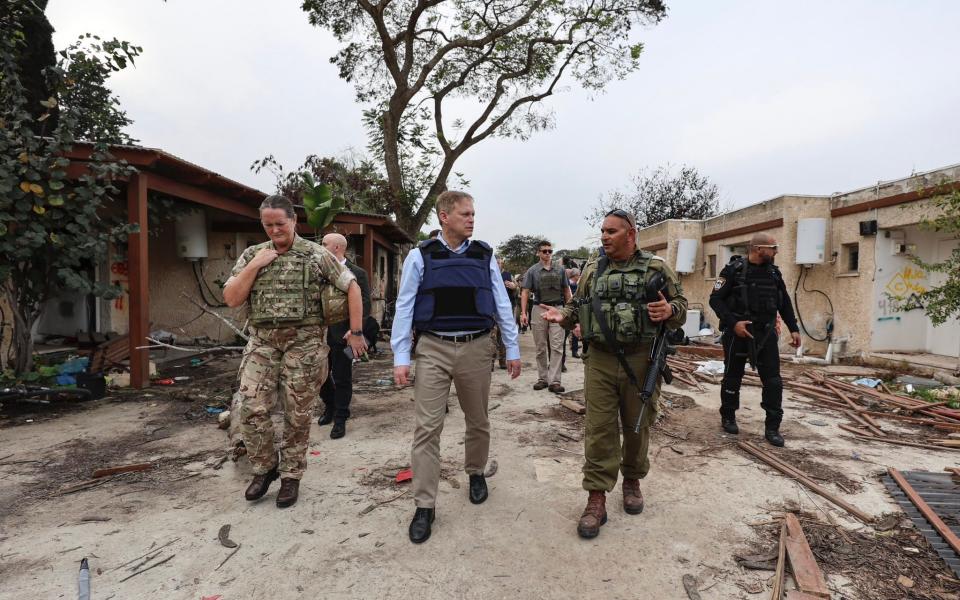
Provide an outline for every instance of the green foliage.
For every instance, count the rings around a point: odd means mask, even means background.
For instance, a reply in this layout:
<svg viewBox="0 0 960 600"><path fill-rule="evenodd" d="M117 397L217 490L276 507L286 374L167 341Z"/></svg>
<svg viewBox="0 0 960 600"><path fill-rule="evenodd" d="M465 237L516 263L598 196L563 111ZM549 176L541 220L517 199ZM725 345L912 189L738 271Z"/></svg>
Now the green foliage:
<svg viewBox="0 0 960 600"><path fill-rule="evenodd" d="M636 216L638 228L642 228L669 219L703 219L717 214L720 209L718 187L698 172L696 168L683 165L676 174L668 164L651 171L644 169L631 179L630 187L626 191L613 190L584 218L592 226L598 226L608 212L615 209L626 209Z"/></svg>
<svg viewBox="0 0 960 600"><path fill-rule="evenodd" d="M554 124L552 111L542 108L542 101L555 93L566 78L591 91L636 71L643 46L634 39L637 25L657 24L667 14L663 0L551 0L486 0L482 3L460 0L357 2L353 0L304 0L302 6L311 24L329 30L343 45L330 61L338 67L340 77L354 85L375 158L382 161L389 186L390 207L401 227L414 236L428 219L437 195L447 188L456 163L467 150L486 139L498 136L524 140Z"/></svg>
<svg viewBox="0 0 960 600"><path fill-rule="evenodd" d="M505 269L513 273L525 273L527 269L540 260L537 254L537 244L547 237L540 235L515 234L500 244L496 249L496 255L503 260L503 265Z"/></svg>
<svg viewBox="0 0 960 600"><path fill-rule="evenodd" d="M931 273L942 273L946 275L945 282L920 294L919 300L934 326L941 325L949 319L960 317L960 246L957 246L946 260L938 263L929 263L915 258L915 263ZM920 227L940 233L960 234L960 190L949 193L942 193L933 200L937 214L936 218L923 220Z"/></svg>
<svg viewBox="0 0 960 600"><path fill-rule="evenodd" d="M307 223L317 231L321 231L331 223L336 215L344 209L345 203L342 197L332 197L329 185L316 182L310 173L304 172L300 174L302 179L302 201L307 217Z"/></svg>
<svg viewBox="0 0 960 600"><path fill-rule="evenodd" d="M9 0L0 0L0 24L4 33L0 40L0 280L3 284L3 294L14 314L4 316L14 324L14 369L19 373L29 371L32 363L32 341L29 330L41 314L44 302L60 289L67 288L109 297L120 290L93 280L89 269L104 257L110 242L123 242L134 228L117 217L104 215L99 209L109 198L121 193L113 182L132 173L132 168L108 155L107 140L92 138L93 148L84 173L74 180L67 177L67 157L79 134L114 136L121 121L116 119L115 104L103 107L104 95L77 91L81 78L122 68L140 50L121 42L91 45L92 53L74 46L61 63L43 70L53 96L41 102L43 113L33 117L17 66L24 42L21 20L34 6ZM45 124L56 111L56 125L47 131Z"/></svg>
<svg viewBox="0 0 960 600"><path fill-rule="evenodd" d="M121 108L119 101L106 85L107 79L114 73L134 64L134 59L142 53L142 48L116 39L104 41L97 36L88 33L81 36L77 42L58 53L58 69L65 74L68 85L62 89L59 100L62 110L70 111L75 108L76 123L73 133L77 139L97 141L114 144L133 144L138 142L123 131L132 122Z"/></svg>
<svg viewBox="0 0 960 600"><path fill-rule="evenodd" d="M339 158L308 156L302 165L292 172L287 172L272 154L252 163L250 169L257 173L264 169L275 175L277 192L289 198L296 204L302 204L304 191L302 174L307 173L315 180L328 186L331 196L342 200L345 211L379 214L390 214L388 186L376 163L366 159L349 156Z"/></svg>

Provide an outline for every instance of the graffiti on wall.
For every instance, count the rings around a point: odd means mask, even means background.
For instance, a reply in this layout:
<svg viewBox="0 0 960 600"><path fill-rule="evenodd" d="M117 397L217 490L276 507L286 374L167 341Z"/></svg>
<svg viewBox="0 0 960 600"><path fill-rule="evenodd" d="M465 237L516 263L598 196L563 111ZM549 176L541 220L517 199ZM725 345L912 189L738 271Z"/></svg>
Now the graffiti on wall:
<svg viewBox="0 0 960 600"><path fill-rule="evenodd" d="M877 321L899 321L897 314L917 310L922 310L924 306L921 300L921 295L927 291L926 282L927 275L925 271L914 266L904 266L890 277L884 288L885 292L877 301L878 316Z"/></svg>
<svg viewBox="0 0 960 600"><path fill-rule="evenodd" d="M121 288L122 292L120 296L114 299L113 306L115 310L124 310L124 298L129 291L127 283L128 271L128 263L124 260L114 260L110 266L110 270L113 275L121 277L123 279L112 279L112 284Z"/></svg>
<svg viewBox="0 0 960 600"><path fill-rule="evenodd" d="M907 297L912 294L922 294L927 291L925 286L927 275L925 271L914 266L904 266L893 275L887 283L885 288L892 297L899 298Z"/></svg>

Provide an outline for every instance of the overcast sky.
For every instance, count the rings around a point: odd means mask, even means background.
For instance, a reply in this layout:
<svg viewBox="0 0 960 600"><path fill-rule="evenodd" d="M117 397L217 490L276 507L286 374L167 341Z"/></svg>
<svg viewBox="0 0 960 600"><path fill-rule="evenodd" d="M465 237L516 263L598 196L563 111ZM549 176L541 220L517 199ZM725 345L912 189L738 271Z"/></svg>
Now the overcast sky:
<svg viewBox="0 0 960 600"><path fill-rule="evenodd" d="M670 13L660 25L636 33L646 46L639 71L593 96L571 85L548 101L556 116L556 127L525 142L500 139L482 142L463 157L456 167L468 177L478 213L476 236L495 245L515 233L547 234L557 247L578 247L594 234L582 219L602 194L625 185L637 170L669 163L693 165L720 187L724 202L737 208L786 193L819 194L846 191L960 162L960 35L960 3L954 0L752 1L667 1ZM127 40L145 48L136 66L113 77L111 84L134 123L129 132L145 146L157 147L266 192L273 191L273 176L248 170L253 161L271 152L289 169L298 166L307 154L338 155L367 144L352 87L339 79L328 59L338 47L331 35L309 25L298 1L198 0L50 0L48 11L58 50L86 31Z"/></svg>

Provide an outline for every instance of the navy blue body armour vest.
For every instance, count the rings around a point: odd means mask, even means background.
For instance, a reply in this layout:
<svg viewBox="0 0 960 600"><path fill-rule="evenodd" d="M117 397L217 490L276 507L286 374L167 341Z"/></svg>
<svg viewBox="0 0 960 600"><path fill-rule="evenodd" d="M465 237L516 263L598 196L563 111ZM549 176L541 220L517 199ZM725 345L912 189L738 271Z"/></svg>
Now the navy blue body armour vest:
<svg viewBox="0 0 960 600"><path fill-rule="evenodd" d="M418 330L441 331L472 331L488 329L493 326L496 308L493 294L490 270L492 247L481 241L472 240L464 253L458 254L448 249L438 240L425 240L419 247L424 263L423 278L418 290L414 307L414 328Z"/></svg>

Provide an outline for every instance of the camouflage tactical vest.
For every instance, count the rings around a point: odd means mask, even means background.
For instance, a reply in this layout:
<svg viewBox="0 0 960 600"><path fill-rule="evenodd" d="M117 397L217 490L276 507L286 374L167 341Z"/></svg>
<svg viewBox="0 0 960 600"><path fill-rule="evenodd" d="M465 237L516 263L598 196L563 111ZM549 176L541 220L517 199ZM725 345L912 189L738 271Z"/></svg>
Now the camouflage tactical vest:
<svg viewBox="0 0 960 600"><path fill-rule="evenodd" d="M553 265L551 270L540 269L538 296L537 301L541 303L550 304L562 303L564 299L562 285L561 268L557 265Z"/></svg>
<svg viewBox="0 0 960 600"><path fill-rule="evenodd" d="M591 286L590 297L583 300L579 308L578 315L584 340L606 347L608 343L598 322L594 315L591 298L596 295L601 301L601 312L619 344L632 345L653 342L659 326L650 319L645 300L645 284L654 271L648 267L653 254L641 251L639 255L632 259L625 266L617 266L611 261L599 278L595 276Z"/></svg>
<svg viewBox="0 0 960 600"><path fill-rule="evenodd" d="M265 328L292 327L311 325L324 325L325 321L321 295L321 282L314 269L310 268L308 256L291 250L279 256L271 263L259 271L250 293L250 319L253 326ZM329 285L322 287L334 287Z"/></svg>

